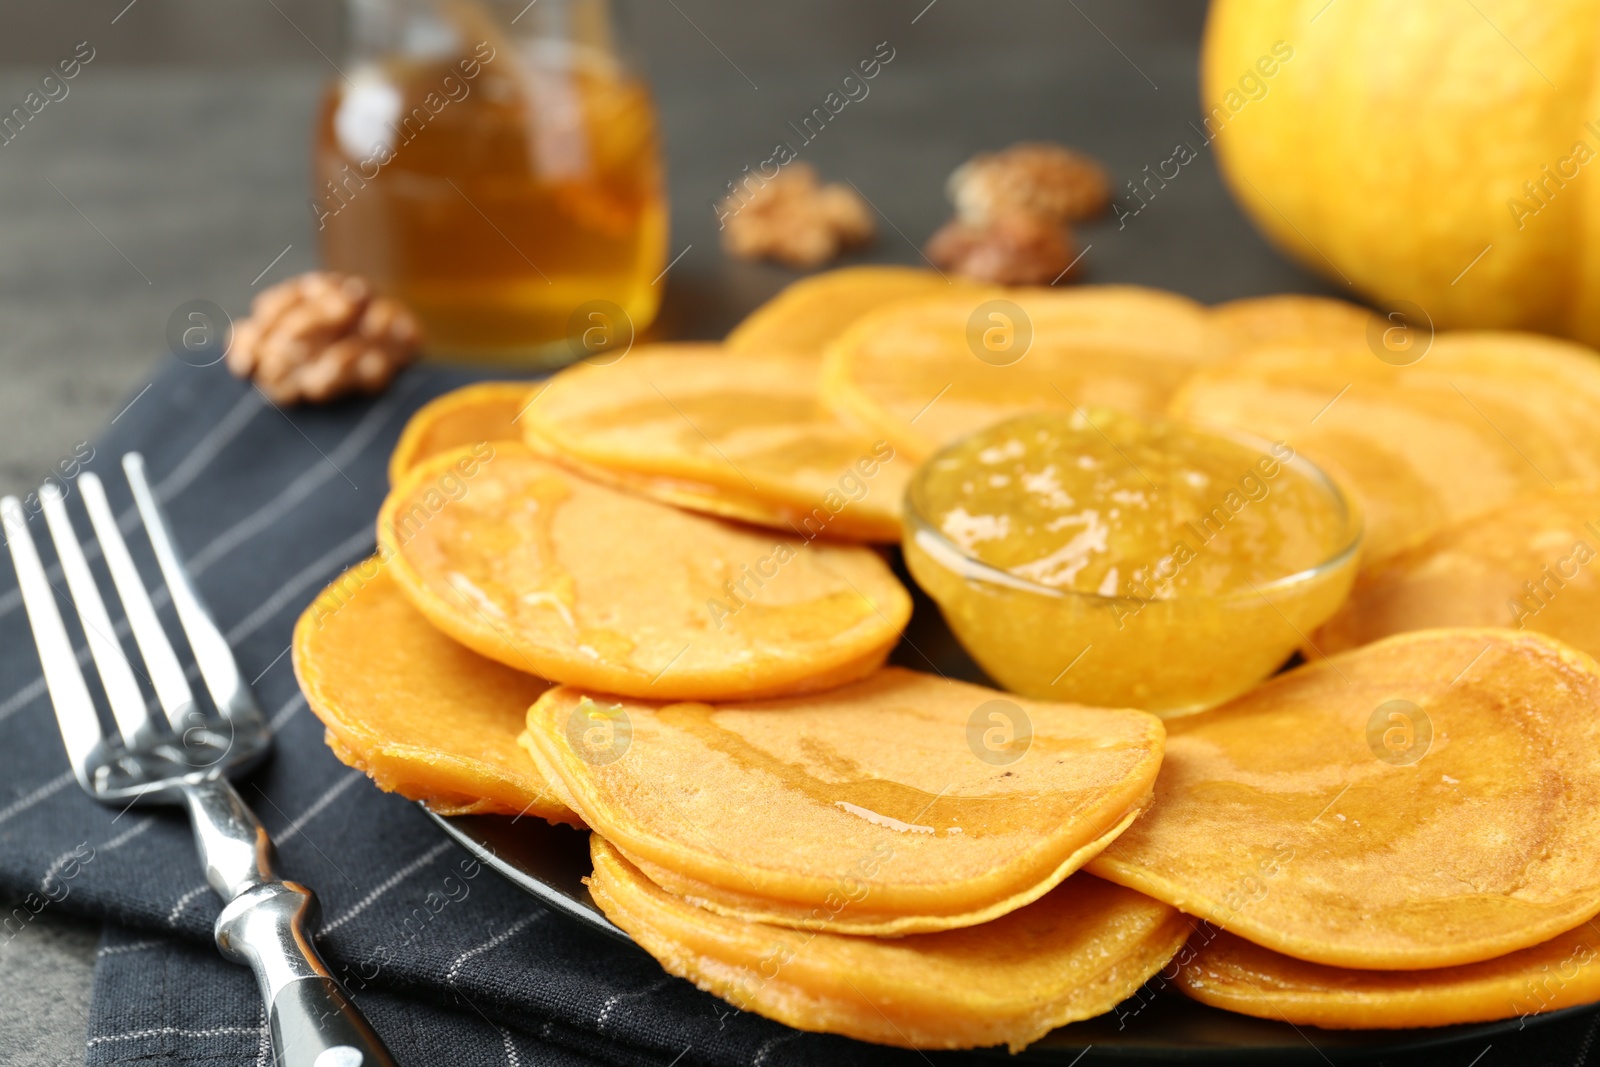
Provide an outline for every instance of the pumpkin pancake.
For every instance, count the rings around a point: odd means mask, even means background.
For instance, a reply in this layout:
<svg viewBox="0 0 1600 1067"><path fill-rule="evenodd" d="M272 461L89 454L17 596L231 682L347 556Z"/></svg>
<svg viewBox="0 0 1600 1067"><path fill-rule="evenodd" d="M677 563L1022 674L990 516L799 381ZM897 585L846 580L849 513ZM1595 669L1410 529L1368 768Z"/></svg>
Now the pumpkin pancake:
<svg viewBox="0 0 1600 1067"><path fill-rule="evenodd" d="M621 702L566 685L547 692L528 712L528 728L542 769L557 778L577 810L626 855L648 864L669 884L675 877L719 910L812 928L886 934L940 929L979 922L1037 899L1091 857L1145 805L1161 757L1162 723L1149 713L1038 702L898 668L888 668L854 684L815 696L732 704Z"/></svg>
<svg viewBox="0 0 1600 1067"><path fill-rule="evenodd" d="M394 487L379 513L378 544L403 592L432 623L466 646L516 669L606 692L666 699L725 699L820 690L859 678L881 664L910 614L910 598L878 555L862 547L802 542L686 512L593 483L540 457L520 443L502 442L438 456L413 469Z"/></svg>
<svg viewBox="0 0 1600 1067"><path fill-rule="evenodd" d="M577 365L555 376L522 418L527 443L537 451L597 479L691 508L708 501L712 513L765 523L800 535L897 542L900 537L900 509L912 464L896 457L892 447L844 423L821 404L817 392L818 362L807 356L735 357L712 346L657 346L607 366ZM686 493L685 481L707 488Z"/></svg>
<svg viewBox="0 0 1600 1067"><path fill-rule="evenodd" d="M1388 1029L1438 1026L1527 1016L1600 1000L1600 931L1592 921L1533 947L1477 963L1414 971L1373 971L1333 967L1292 959L1224 932L1200 946L1198 933L1177 958L1192 956L1176 973L1176 985L1195 1000L1239 1013L1332 1029Z"/></svg>
<svg viewBox="0 0 1600 1067"><path fill-rule="evenodd" d="M591 481L692 511L754 525L786 530L801 529L800 522L805 516L792 511L786 512L763 500L703 482L616 470L586 463L570 455L560 454L535 441L529 447L559 465ZM822 536L828 533L825 527Z"/></svg>
<svg viewBox="0 0 1600 1067"><path fill-rule="evenodd" d="M1205 308L1179 295L1128 286L1089 286L1063 290L1044 288L967 292L903 301L860 319L828 348L822 386L824 399L914 458L925 458L942 445L1008 417L1031 410L1105 407L1141 415L1160 415L1174 391L1193 372L1227 352L1227 338L1213 327Z"/></svg>
<svg viewBox="0 0 1600 1067"><path fill-rule="evenodd" d="M1600 488L1567 487L1538 489L1441 530L1422 543L1369 566L1344 606L1313 638L1325 652L1342 651L1400 632L1446 626L1506 626L1548 634L1592 655L1600 654L1600 568L1593 566L1600 540Z"/></svg>
<svg viewBox="0 0 1600 1067"><path fill-rule="evenodd" d="M1283 674L1216 709L1170 723L1166 754L1151 810L1088 865L1092 872L1155 897L1267 947L1300 959L1358 969L1417 969L1475 962L1536 945L1600 912L1600 851L1600 663L1544 635L1496 629L1453 629L1404 634Z"/></svg>
<svg viewBox="0 0 1600 1067"><path fill-rule="evenodd" d="M345 571L304 611L295 628L292 658L295 672L311 710L325 723L327 744L343 762L368 774L382 789L427 802L439 814L534 814L551 821L583 825L574 812L558 800L517 743L528 707L550 683L483 658L439 633L410 604L379 560L373 557Z"/></svg>
<svg viewBox="0 0 1600 1067"><path fill-rule="evenodd" d="M839 1034L876 1043L922 1049L970 1048L1006 1044L1014 1053L1058 1026L1104 1013L1140 988L1182 946L1189 929L1186 918L1166 905L1086 875L1075 876L1034 903L980 927L886 939L792 930L730 919L705 911L659 889L597 834L591 837L594 866L589 889L600 908L673 974L683 977L734 1005L802 1030Z"/></svg>
<svg viewBox="0 0 1600 1067"><path fill-rule="evenodd" d="M1600 481L1600 441L1591 430L1600 420L1600 361L1592 350L1568 342L1512 333L1461 332L1438 334L1422 359L1406 367L1381 362L1365 345L1297 343L1261 348L1198 374L1173 398L1172 415L1225 424L1287 443L1341 479L1360 498L1367 520L1366 558L1374 562L1422 540L1441 527L1502 502L1523 491L1565 481Z"/></svg>
<svg viewBox="0 0 1600 1067"><path fill-rule="evenodd" d="M1296 294L1280 294L1236 300L1213 306L1209 311L1213 324L1229 338L1235 351L1243 351L1269 344L1307 340L1333 340L1363 343L1376 318L1370 309L1338 299Z"/></svg>
<svg viewBox="0 0 1600 1067"><path fill-rule="evenodd" d="M821 273L797 280L753 312L728 334L724 343L733 351L763 355L781 353L818 356L833 339L862 316L896 301L975 287L959 280L950 280L933 271L899 266L855 266Z"/></svg>
<svg viewBox="0 0 1600 1067"><path fill-rule="evenodd" d="M908 916L875 908L870 898L852 902L847 906L822 908L774 900L751 893L731 890L689 877L630 854L629 861L657 885L699 907L731 918L808 930L872 936L897 936L910 932L938 931L982 924L1009 913L1038 899L1058 882L1054 877L1028 887L1003 899L967 911L933 916ZM1142 808L1130 811L1124 819L1068 857L1057 871L1077 870L1105 848L1141 814ZM526 747L532 742L525 731L518 741ZM535 760L541 768L548 765Z"/></svg>
<svg viewBox="0 0 1600 1067"><path fill-rule="evenodd" d="M404 473L424 459L482 441L520 440L522 435L516 419L533 395L538 384L532 382L488 381L467 386L439 396L418 410L408 421L390 458L389 479L391 485L396 484Z"/></svg>

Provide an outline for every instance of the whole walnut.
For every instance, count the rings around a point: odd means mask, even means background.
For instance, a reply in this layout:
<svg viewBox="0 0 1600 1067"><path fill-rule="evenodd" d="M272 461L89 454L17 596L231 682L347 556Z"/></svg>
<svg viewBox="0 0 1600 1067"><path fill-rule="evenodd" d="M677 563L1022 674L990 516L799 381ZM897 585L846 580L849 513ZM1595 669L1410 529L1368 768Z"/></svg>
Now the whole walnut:
<svg viewBox="0 0 1600 1067"><path fill-rule="evenodd" d="M930 238L924 252L937 267L976 280L1005 285L1052 284L1064 275L1077 259L1073 240L1066 226L1032 213L1001 214L979 224L959 218L951 220Z"/></svg>
<svg viewBox="0 0 1600 1067"><path fill-rule="evenodd" d="M270 287L253 300L251 316L235 324L227 356L228 367L236 376L252 378L261 390L276 403L323 402L354 392L376 393L386 387L397 371L415 358L421 331L412 314L398 301L373 294L370 284L360 277L332 272L311 272Z"/></svg>
<svg viewBox="0 0 1600 1067"><path fill-rule="evenodd" d="M1003 214L1030 213L1058 222L1072 222L1099 215L1107 209L1111 195L1108 173L1093 159L1053 143L1023 142L996 153L979 154L955 170L948 180L947 191L961 218L969 222L981 224Z"/></svg>
<svg viewBox="0 0 1600 1067"><path fill-rule="evenodd" d="M796 162L783 167L778 175L750 192L731 194L719 204L719 216L723 221L723 245L730 254L743 259L768 258L799 269L812 268L834 259L846 249L867 243L875 235L871 212L856 191L844 184L821 185L812 166Z"/></svg>

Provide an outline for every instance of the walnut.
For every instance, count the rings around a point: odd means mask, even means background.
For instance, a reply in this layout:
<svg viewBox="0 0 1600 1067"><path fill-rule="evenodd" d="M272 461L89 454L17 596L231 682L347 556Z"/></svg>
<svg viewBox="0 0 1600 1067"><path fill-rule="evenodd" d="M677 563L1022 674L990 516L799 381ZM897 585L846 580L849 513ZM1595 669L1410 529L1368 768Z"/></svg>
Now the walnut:
<svg viewBox="0 0 1600 1067"><path fill-rule="evenodd" d="M1059 279L1075 261L1074 241L1066 226L1033 214L1001 214L979 225L959 218L950 221L930 238L925 249L927 258L940 268L976 280L1005 285L1051 284Z"/></svg>
<svg viewBox="0 0 1600 1067"><path fill-rule="evenodd" d="M374 295L368 282L359 277L331 272L312 272L287 280L260 293L253 301L251 315L234 326L227 357L228 368L238 377L250 377L275 403L324 402L351 392L381 392L397 371L414 358L421 334L415 319L397 300Z"/></svg>
<svg viewBox="0 0 1600 1067"><path fill-rule="evenodd" d="M748 196L730 195L719 206L719 217L724 218L723 245L730 254L741 259L769 258L796 268L814 268L837 257L844 250L870 242L875 230L872 215L860 196L850 186L838 184L820 185L815 170L805 163L792 163Z"/></svg>
<svg viewBox="0 0 1600 1067"><path fill-rule="evenodd" d="M1093 159L1055 144L1023 142L997 153L977 155L951 173L946 190L962 219L980 225L1001 214L1032 213L1057 222L1079 221L1105 212L1110 202L1110 181L1104 169Z"/></svg>

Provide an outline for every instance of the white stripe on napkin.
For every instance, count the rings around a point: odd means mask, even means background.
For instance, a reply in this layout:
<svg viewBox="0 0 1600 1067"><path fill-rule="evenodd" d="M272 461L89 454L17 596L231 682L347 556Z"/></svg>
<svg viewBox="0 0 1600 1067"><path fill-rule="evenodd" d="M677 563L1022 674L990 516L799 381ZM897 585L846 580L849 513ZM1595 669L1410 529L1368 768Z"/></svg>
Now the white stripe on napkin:
<svg viewBox="0 0 1600 1067"><path fill-rule="evenodd" d="M398 885L412 874L431 863L452 847L453 843L450 839L444 839L436 844L410 863L386 879L373 890L343 914L322 926L320 932L324 934L331 932L359 914L388 891Z"/></svg>
<svg viewBox="0 0 1600 1067"><path fill-rule="evenodd" d="M527 915L481 945L463 953L454 960L447 973L447 983L453 986L461 967L469 960L495 948L546 915L542 910Z"/></svg>

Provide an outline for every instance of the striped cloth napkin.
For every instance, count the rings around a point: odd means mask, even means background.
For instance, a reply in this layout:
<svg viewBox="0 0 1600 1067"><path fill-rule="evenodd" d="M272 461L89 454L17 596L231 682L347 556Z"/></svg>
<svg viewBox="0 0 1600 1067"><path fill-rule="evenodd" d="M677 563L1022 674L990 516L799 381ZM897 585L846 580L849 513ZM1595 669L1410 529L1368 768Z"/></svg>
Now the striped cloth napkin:
<svg viewBox="0 0 1600 1067"><path fill-rule="evenodd" d="M386 491L386 460L405 420L421 403L468 380L463 373L414 367L377 400L281 411L220 367L200 369L174 363L108 429L87 465L101 474L148 585L160 582L117 461L124 451L141 450L202 595L218 618L278 737L271 760L239 787L278 844L282 873L315 887L323 906L320 947L403 1065L510 1064L840 1064L919 1057L795 1031L746 1013L669 976L648 956L555 915L471 860L410 803L378 789L332 756L295 683L287 650L295 617L326 582L373 550L375 514ZM89 1065L173 1063L270 1064L262 1007L250 974L218 957L210 933L221 903L206 885L184 816L177 810L137 807L118 814L83 795L70 775L10 564L0 569L0 899L21 902L1 938L8 939L36 912L55 908L106 922L96 967L87 1055ZM89 528L69 479L68 503L83 535ZM172 634L179 632L162 588L155 599ZM40 516L31 529L47 560L53 559Z"/></svg>

